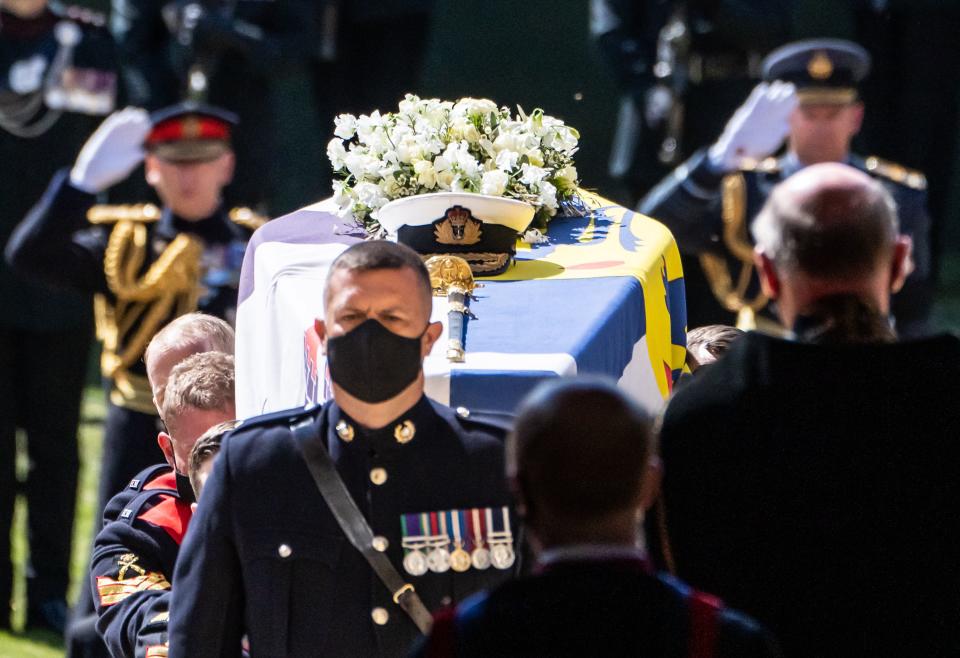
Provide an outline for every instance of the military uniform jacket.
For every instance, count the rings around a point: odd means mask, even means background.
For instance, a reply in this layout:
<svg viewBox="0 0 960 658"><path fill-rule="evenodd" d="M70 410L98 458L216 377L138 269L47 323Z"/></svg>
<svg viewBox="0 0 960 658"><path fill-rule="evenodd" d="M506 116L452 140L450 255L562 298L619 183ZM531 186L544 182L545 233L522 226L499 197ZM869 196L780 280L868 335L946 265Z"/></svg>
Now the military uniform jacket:
<svg viewBox="0 0 960 658"><path fill-rule="evenodd" d="M262 221L248 211L218 209L211 217L194 222L180 219L170 211L147 204L136 206L95 206L95 196L71 187L66 169L56 175L42 198L17 229L7 248L7 257L16 270L60 287L96 293L97 330L104 347L101 364L104 377L113 380L112 403L148 414L156 414L141 357L152 336L169 321L185 313L198 310L234 321L239 274L247 238Z"/></svg>
<svg viewBox="0 0 960 658"><path fill-rule="evenodd" d="M418 632L361 555L346 539L311 477L289 424L298 416L283 412L250 421L227 436L204 492L177 565L171 608L170 656L234 656L244 631L248 634L251 656L403 656ZM478 508L500 509L507 504L501 429L458 416L452 410L423 398L408 412L379 431L361 429L332 402L300 415L314 423L349 491L377 537L374 541L432 610L502 581L511 570L490 568L411 575L404 569L403 515Z"/></svg>
<svg viewBox="0 0 960 658"><path fill-rule="evenodd" d="M749 227L775 185L800 169L800 164L789 154L778 160L770 158L749 169L726 175L712 171L705 151L700 151L668 176L641 201L638 210L668 225L682 253L698 256L713 294L688 300L688 307L710 305L717 308L717 315L724 316L716 296L723 297L737 289L755 311L765 310L770 318L774 317L761 293L755 272L738 281L743 266L752 271L752 265L744 265L744 261L751 258L752 244ZM881 181L892 195L899 209L900 231L912 238L914 268L901 291L892 297L891 310L899 336L907 337L927 334L933 291L930 258L930 220L926 207L926 181L922 175L874 158L851 156L847 164L867 173ZM726 307L727 324L732 324L736 309Z"/></svg>
<svg viewBox="0 0 960 658"><path fill-rule="evenodd" d="M5 245L14 229L41 196L49 180L58 169L71 164L86 138L114 108L117 89L116 58L113 40L104 26L105 16L79 7L55 8L48 7L36 18L22 19L0 9L0 162L5 163L0 178L0 245ZM90 322L90 296L67 291L53 291L30 277L18 275L4 263L0 263L0 297L5 303L1 326L44 332L88 329Z"/></svg>
<svg viewBox="0 0 960 658"><path fill-rule="evenodd" d="M702 368L671 400L664 417L661 440L666 518L678 575L693 586L711 592L760 621L776 635L786 656L960 656L956 619L960 618L960 570L956 556L956 540L960 533L958 464L960 340L949 335L881 345L825 345L796 343L752 332L739 339L717 363Z"/></svg>
<svg viewBox="0 0 960 658"><path fill-rule="evenodd" d="M90 576L97 615L97 628L113 655L143 658L165 655L170 589L179 548L192 514L190 505L180 499L176 492L176 479L171 469L164 465L146 470L131 481L130 485L111 500L104 515L104 525L95 540Z"/></svg>
<svg viewBox="0 0 960 658"><path fill-rule="evenodd" d="M751 618L723 606L717 598L695 591L669 575L651 573L643 561L632 559L570 560L550 565L537 575L508 582L492 592L475 595L456 608L442 611L435 621L430 641L421 643L413 655L418 658L531 658L538 656L581 658L591 657L700 658L770 658L781 655L771 635Z"/></svg>

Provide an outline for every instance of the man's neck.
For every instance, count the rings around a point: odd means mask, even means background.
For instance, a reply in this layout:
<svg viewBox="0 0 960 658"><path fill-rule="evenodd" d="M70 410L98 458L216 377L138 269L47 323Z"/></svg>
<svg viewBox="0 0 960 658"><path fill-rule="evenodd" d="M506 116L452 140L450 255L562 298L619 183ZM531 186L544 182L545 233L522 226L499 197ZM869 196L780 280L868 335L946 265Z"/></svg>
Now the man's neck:
<svg viewBox="0 0 960 658"><path fill-rule="evenodd" d="M370 429L381 429L415 406L423 395L424 379L422 372L417 379L399 394L388 400L380 403L370 403L362 401L346 392L335 383L332 384L333 397L340 409L361 426Z"/></svg>

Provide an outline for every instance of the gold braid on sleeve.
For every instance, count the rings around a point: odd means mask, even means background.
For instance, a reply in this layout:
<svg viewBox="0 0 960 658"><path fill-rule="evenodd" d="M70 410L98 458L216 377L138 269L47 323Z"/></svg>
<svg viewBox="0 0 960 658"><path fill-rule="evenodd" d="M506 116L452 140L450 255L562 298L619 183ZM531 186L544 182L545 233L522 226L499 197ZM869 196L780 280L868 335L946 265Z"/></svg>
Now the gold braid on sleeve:
<svg viewBox="0 0 960 658"><path fill-rule="evenodd" d="M754 272L753 247L747 235L746 209L747 203L746 182L742 172L725 176L722 187L723 242L732 256L741 262L736 286L724 255L705 252L698 257L713 294L725 309L737 314L737 327L744 330L756 328L756 312L767 304L768 298L762 291L749 301L745 296Z"/></svg>
<svg viewBox="0 0 960 658"><path fill-rule="evenodd" d="M150 396L146 395L144 378L126 371L142 357L147 344L164 323L170 319L196 309L200 291L202 244L196 237L180 233L142 275L139 274L145 261L148 247L149 232L145 224L121 221L112 229L105 252L104 267L107 284L116 299L112 302L103 295L96 295L95 304L98 337L103 343L101 369L104 376L114 381L113 401L119 405L121 398L131 408L153 412Z"/></svg>

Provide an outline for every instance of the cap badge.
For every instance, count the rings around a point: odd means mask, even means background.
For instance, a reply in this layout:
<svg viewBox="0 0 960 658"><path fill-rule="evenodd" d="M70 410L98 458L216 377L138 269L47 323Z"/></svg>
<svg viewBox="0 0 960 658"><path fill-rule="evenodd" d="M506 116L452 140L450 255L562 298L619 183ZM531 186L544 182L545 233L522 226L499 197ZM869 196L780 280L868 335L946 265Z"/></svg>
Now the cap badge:
<svg viewBox="0 0 960 658"><path fill-rule="evenodd" d="M343 420L341 420L335 425L335 430L340 439L347 443L351 442L355 436L355 432L353 427Z"/></svg>
<svg viewBox="0 0 960 658"><path fill-rule="evenodd" d="M818 80L825 80L831 77L834 69L833 65L828 55L821 50L816 52L810 60L807 66L807 71L812 78Z"/></svg>
<svg viewBox="0 0 960 658"><path fill-rule="evenodd" d="M197 139L201 133L201 122L196 116L189 116L182 121L182 133L183 139Z"/></svg>
<svg viewBox="0 0 960 658"><path fill-rule="evenodd" d="M469 210L461 206L453 206L446 211L444 218L435 225L435 236L437 243L453 245L473 245L480 241L482 234L481 227L482 221L475 219Z"/></svg>

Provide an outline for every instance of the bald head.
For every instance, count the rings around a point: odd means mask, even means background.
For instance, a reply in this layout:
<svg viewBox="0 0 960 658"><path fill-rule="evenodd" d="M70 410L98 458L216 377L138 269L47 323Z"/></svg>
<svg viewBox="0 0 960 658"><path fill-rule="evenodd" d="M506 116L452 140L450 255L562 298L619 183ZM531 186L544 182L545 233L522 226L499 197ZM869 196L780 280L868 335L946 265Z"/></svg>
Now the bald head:
<svg viewBox="0 0 960 658"><path fill-rule="evenodd" d="M841 163L825 163L810 166L793 175L775 188L752 228L757 247L771 259L781 273L798 273L818 279L843 280L856 280L890 264L898 234L898 225L895 202L884 187L864 173Z"/></svg>

